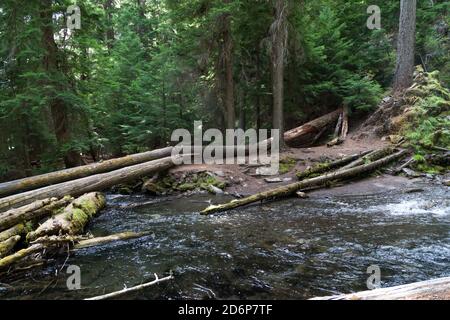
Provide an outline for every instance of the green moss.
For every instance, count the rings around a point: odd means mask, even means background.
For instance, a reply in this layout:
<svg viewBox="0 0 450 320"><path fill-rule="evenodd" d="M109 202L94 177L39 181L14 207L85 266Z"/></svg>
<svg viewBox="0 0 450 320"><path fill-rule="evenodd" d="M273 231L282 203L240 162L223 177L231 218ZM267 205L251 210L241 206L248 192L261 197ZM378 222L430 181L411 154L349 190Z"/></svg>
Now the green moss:
<svg viewBox="0 0 450 320"><path fill-rule="evenodd" d="M329 165L328 161L323 163L318 163L306 170L299 172L296 173L297 178L300 180L307 178L311 178L316 177L320 175L329 169Z"/></svg>
<svg viewBox="0 0 450 320"><path fill-rule="evenodd" d="M284 174L290 172L295 166L297 162L295 159L288 157L287 157L280 160L279 171L280 174Z"/></svg>

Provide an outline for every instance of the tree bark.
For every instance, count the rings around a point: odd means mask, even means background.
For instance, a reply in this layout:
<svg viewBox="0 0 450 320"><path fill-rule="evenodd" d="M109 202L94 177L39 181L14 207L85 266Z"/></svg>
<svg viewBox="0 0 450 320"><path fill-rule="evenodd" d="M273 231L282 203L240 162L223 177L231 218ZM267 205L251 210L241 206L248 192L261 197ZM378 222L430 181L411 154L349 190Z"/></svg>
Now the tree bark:
<svg viewBox="0 0 450 320"><path fill-rule="evenodd" d="M52 0L40 0L40 12L42 39L43 47L45 51L43 62L44 69L50 78L61 72L60 67L60 63L58 55L58 48L54 38ZM55 92L50 92L49 102L56 138L60 149L61 148L71 141L69 127L68 111L64 100L58 97ZM82 163L80 154L74 150L68 150L63 156L65 164L67 168L78 166ZM54 84L54 91L58 90L59 84Z"/></svg>
<svg viewBox="0 0 450 320"><path fill-rule="evenodd" d="M394 79L394 91L398 92L411 86L413 77L414 65L415 43L416 13L416 0L401 0L400 9L400 14L399 29L397 49L397 56L396 69Z"/></svg>
<svg viewBox="0 0 450 320"><path fill-rule="evenodd" d="M0 258L2 258L10 252L20 240L22 236L16 235L8 239L1 242L0 243Z"/></svg>
<svg viewBox="0 0 450 320"><path fill-rule="evenodd" d="M228 203L220 205L212 205L202 211L201 214L206 215L217 212L225 211L263 200L289 196L294 194L299 190L306 188L322 185L330 181L352 178L361 174L372 171L387 164L392 161L398 159L406 154L407 150L402 150L394 154L373 162L355 167L350 169L336 171L331 173L283 186L256 194L242 199L236 199Z"/></svg>
<svg viewBox="0 0 450 320"><path fill-rule="evenodd" d="M30 204L16 209L12 209L6 212L0 214L0 231L5 230L16 225L24 223L30 221L43 218L51 215L61 208L69 204L73 199L69 196L68 196L58 200L56 198L52 199L46 199L42 201L38 200ZM43 206L37 207L38 204L44 204Z"/></svg>
<svg viewBox="0 0 450 320"><path fill-rule="evenodd" d="M338 119L343 109L337 109L337 110L318 118L311 121L299 127L289 130L284 133L284 141L289 144L299 143L298 141L306 138L311 137L311 139L315 136L325 127L329 125ZM309 140L305 145L310 143Z"/></svg>
<svg viewBox="0 0 450 320"><path fill-rule="evenodd" d="M168 148L159 149L147 152L131 155L120 158L108 160L101 162L54 172L3 183L0 183L0 196L3 196L25 191L31 190L45 186L89 176L94 174L106 172L124 167L141 163L161 158L170 156L173 149L172 147L166 147Z"/></svg>
<svg viewBox="0 0 450 320"><path fill-rule="evenodd" d="M160 159L151 161L127 167L109 172L95 175L57 184L7 197L0 199L0 210L6 210L9 208L13 208L26 205L34 201L51 197L60 198L69 195L76 197L88 192L99 191L109 188L119 183L124 183L138 179L142 177L166 170L174 166L172 156Z"/></svg>
<svg viewBox="0 0 450 320"><path fill-rule="evenodd" d="M235 129L235 117L236 119L235 111L234 90L233 67L233 41L231 31L231 15L228 13L224 13L219 18L219 35L218 39L219 45L219 57L218 55L219 62L218 64L219 68L218 72L221 86L222 103L224 108L225 116L225 124L227 129ZM223 0L225 5L229 4L231 0Z"/></svg>
<svg viewBox="0 0 450 320"><path fill-rule="evenodd" d="M106 205L106 200L104 195L98 192L91 192L93 193L88 193L72 201L61 213L54 216L46 221L35 230L27 234L27 240L31 242L42 236L61 235L75 235L82 232L87 223Z"/></svg>
<svg viewBox="0 0 450 320"><path fill-rule="evenodd" d="M273 124L273 129L279 129L280 141L280 148L284 148L285 144L283 139L284 125L284 116L283 112L284 106L284 62L288 36L287 25L287 14L288 6L285 0L276 0L275 7L275 19L271 27L271 38L272 46L271 51L272 71L272 75L273 112L272 116Z"/></svg>
<svg viewBox="0 0 450 320"><path fill-rule="evenodd" d="M377 289L347 294L312 298L311 300L450 300L450 277L445 277L436 279L423 281L404 285Z"/></svg>

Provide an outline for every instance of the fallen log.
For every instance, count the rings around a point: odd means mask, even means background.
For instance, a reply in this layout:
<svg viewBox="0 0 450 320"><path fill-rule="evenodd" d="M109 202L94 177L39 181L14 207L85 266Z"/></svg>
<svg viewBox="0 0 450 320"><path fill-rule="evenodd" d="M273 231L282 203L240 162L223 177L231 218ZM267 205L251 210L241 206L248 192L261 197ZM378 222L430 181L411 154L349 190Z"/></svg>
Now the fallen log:
<svg viewBox="0 0 450 320"><path fill-rule="evenodd" d="M74 200L60 213L52 217L46 221L35 230L27 234L27 240L31 242L39 237L55 235L75 235L82 232L85 226L91 219L95 215L106 205L106 200L103 194L96 192L88 193Z"/></svg>
<svg viewBox="0 0 450 320"><path fill-rule="evenodd" d="M19 235L23 235L27 233L27 230L24 224L20 223L22 224L18 224L4 231L0 232L0 242L4 241L14 236Z"/></svg>
<svg viewBox="0 0 450 320"><path fill-rule="evenodd" d="M26 205L40 199L51 198L51 197L60 198L69 195L76 197L88 192L99 191L109 188L120 183L124 183L135 180L144 176L156 173L170 168L174 166L174 162L172 160L172 156L160 159L151 161L127 167L109 172L90 176L54 185L49 186L15 195L10 196L0 199L0 211Z"/></svg>
<svg viewBox="0 0 450 320"><path fill-rule="evenodd" d="M0 258L2 258L10 252L20 240L22 236L16 235L4 241L0 242Z"/></svg>
<svg viewBox="0 0 450 320"><path fill-rule="evenodd" d="M375 150L364 156L355 160L352 162L344 166L339 170L342 170L349 169L363 164L377 160L381 158L389 155L393 153L396 149L391 146Z"/></svg>
<svg viewBox="0 0 450 320"><path fill-rule="evenodd" d="M142 237L146 236L150 234L149 232L142 232L138 233L132 232L122 232L124 233L120 233L107 236L103 237L97 237L89 239L79 241L79 242L75 244L73 249L76 250L87 248L117 241L133 239Z"/></svg>
<svg viewBox="0 0 450 320"><path fill-rule="evenodd" d="M300 180L318 175L323 173L340 167L348 163L358 159L372 152L372 150L368 150L359 154L355 154L348 156L342 158L331 162L317 164L306 170L297 173L297 178Z"/></svg>
<svg viewBox="0 0 450 320"><path fill-rule="evenodd" d="M407 152L406 150L402 150L381 159L349 169L336 171L320 176L283 186L256 194L240 199L236 199L228 203L217 205L211 205L202 211L201 212L202 215L206 215L217 212L225 211L263 200L289 196L294 194L299 190L310 187L322 185L333 180L341 180L355 177L363 173L369 172L387 164L404 156Z"/></svg>
<svg viewBox="0 0 450 320"><path fill-rule="evenodd" d="M0 260L0 269L2 269L8 267L12 265L18 261L30 256L35 253L36 253L40 251L45 247L41 244L35 244L31 246L20 250L12 254L1 259Z"/></svg>
<svg viewBox="0 0 450 320"><path fill-rule="evenodd" d="M42 187L93 175L110 171L129 166L145 162L170 156L173 148L171 147L164 148L142 153L130 155L123 157L72 168L35 176L2 183L0 183L0 197L35 189Z"/></svg>
<svg viewBox="0 0 450 320"><path fill-rule="evenodd" d="M28 205L7 211L3 213L0 213L0 231L4 230L18 224L24 223L28 221L40 219L53 214L58 210L63 207L67 206L74 198L67 196L59 200L55 198L36 201L30 205ZM46 204L43 206L39 205L41 204Z"/></svg>
<svg viewBox="0 0 450 320"><path fill-rule="evenodd" d="M313 298L309 300L450 300L450 277L447 277L424 281L403 285L385 288L381 288L348 294L319 297Z"/></svg>
<svg viewBox="0 0 450 320"><path fill-rule="evenodd" d="M119 291L114 292L103 295L85 299L83 300L105 300L122 296L126 294L138 291L154 285L162 282L174 279L173 275L163 278L159 278L156 273L155 275L155 279L151 282L146 283L136 286L130 288L126 288Z"/></svg>

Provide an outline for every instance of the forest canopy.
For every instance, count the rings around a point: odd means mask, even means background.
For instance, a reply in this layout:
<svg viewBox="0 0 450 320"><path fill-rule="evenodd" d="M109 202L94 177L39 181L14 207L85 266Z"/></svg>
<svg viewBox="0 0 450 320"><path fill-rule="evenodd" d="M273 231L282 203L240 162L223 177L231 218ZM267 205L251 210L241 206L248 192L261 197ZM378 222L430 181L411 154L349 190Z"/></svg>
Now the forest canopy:
<svg viewBox="0 0 450 320"><path fill-rule="evenodd" d="M200 120L209 128L272 128L273 98L272 78L276 76L273 66L275 56L283 61L285 72L281 74L285 92L280 97L284 106L284 128L289 129L346 104L354 114L373 110L392 85L396 56L400 1L332 0L285 0L282 9L276 6L281 1L259 0L70 0L1 0L0 12L0 178L6 180L78 165L87 157L93 161L151 149L168 145L172 131L178 128L192 129L193 121ZM450 81L449 30L449 2L444 0L418 1L417 14L415 62L428 72L439 71L439 80L448 88ZM367 28L368 5L378 5L381 10L381 29ZM81 28L72 30L67 28L68 7L75 4L80 8ZM284 49L277 56L274 51L276 41L285 41Z"/></svg>

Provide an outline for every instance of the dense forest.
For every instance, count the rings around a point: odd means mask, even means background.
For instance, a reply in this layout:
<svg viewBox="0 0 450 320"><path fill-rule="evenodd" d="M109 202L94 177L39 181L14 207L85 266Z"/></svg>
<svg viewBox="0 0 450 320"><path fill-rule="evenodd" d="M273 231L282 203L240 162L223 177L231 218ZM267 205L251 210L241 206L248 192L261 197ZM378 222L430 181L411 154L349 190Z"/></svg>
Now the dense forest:
<svg viewBox="0 0 450 320"><path fill-rule="evenodd" d="M376 109L383 95L393 86L399 25L400 1L330 0L298 1L234 0L82 0L78 1L62 0L26 1L4 0L0 6L0 175L5 180L46 172L63 167L73 167L89 161L138 152L167 145L172 131L178 127L192 130L193 120L201 120L209 128L291 128L346 104L354 116ZM441 83L448 88L450 81L449 31L449 2L419 0L417 4L415 65L421 65L426 72L438 70ZM367 28L368 6L375 4L381 8L381 28ZM81 25L79 29L67 29L67 21L71 17L66 8L74 4L80 7Z"/></svg>

